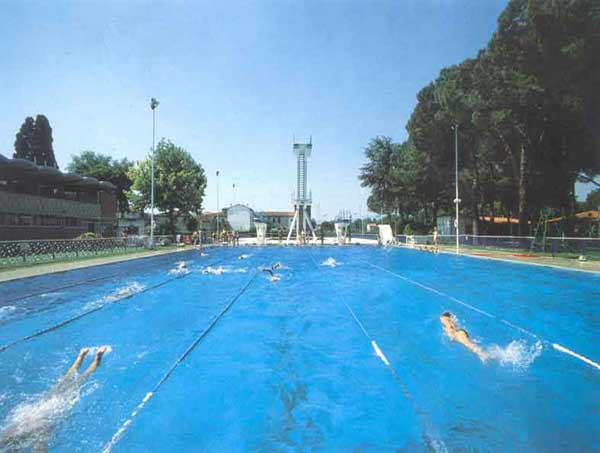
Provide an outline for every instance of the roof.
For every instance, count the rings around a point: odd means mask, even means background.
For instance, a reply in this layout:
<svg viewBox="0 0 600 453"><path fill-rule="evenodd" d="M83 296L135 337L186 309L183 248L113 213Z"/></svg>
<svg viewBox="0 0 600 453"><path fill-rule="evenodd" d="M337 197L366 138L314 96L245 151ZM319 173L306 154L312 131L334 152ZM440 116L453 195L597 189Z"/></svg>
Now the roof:
<svg viewBox="0 0 600 453"><path fill-rule="evenodd" d="M491 223L502 224L512 223L513 224L519 224L519 220L516 218L499 217L489 216L481 216L478 218L482 221Z"/></svg>
<svg viewBox="0 0 600 453"><path fill-rule="evenodd" d="M294 212L286 211L266 211L258 213L263 216L274 217L293 217L295 213Z"/></svg>
<svg viewBox="0 0 600 453"><path fill-rule="evenodd" d="M579 219L588 219L596 221L600 220L600 211L596 210L591 210L587 211L583 211L575 214L575 217ZM562 217L558 217L550 219L547 220L547 223L551 223L560 221L565 219L567 217L563 216Z"/></svg>
<svg viewBox="0 0 600 453"><path fill-rule="evenodd" d="M106 181L99 181L94 178L77 175L69 173L64 173L54 167L46 166L38 166L34 162L24 159L16 158L10 159L0 154L0 178L9 179L13 180L23 178L35 179L49 183L58 184L76 190L88 189L99 190L113 190L117 188L111 183Z"/></svg>

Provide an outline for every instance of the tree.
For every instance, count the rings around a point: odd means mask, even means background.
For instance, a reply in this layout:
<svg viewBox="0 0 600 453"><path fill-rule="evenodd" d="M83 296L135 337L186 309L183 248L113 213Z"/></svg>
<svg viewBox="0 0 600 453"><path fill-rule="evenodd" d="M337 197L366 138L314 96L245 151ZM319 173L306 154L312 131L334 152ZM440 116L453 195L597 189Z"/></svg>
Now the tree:
<svg viewBox="0 0 600 453"><path fill-rule="evenodd" d="M12 157L30 160L38 165L43 165L58 168L53 149L52 129L47 118L43 115L37 115L35 120L31 117L27 117L16 135L14 146L16 151Z"/></svg>
<svg viewBox="0 0 600 453"><path fill-rule="evenodd" d="M31 117L27 117L21 126L20 130L16 135L15 143L14 144L15 152L13 155L14 158L19 158L34 161L34 157L32 141L35 125L34 119Z"/></svg>
<svg viewBox="0 0 600 453"><path fill-rule="evenodd" d="M600 189L596 189L589 193L588 194L586 198L584 208L590 210L600 210Z"/></svg>
<svg viewBox="0 0 600 453"><path fill-rule="evenodd" d="M386 212L389 216L393 203L394 196L391 183L393 168L393 158L394 154L397 150L397 145L388 137L375 137L369 144L365 150L365 155L367 159L367 163L361 167L359 178L361 182L361 186L371 188L372 193L367 202L369 209L375 212Z"/></svg>
<svg viewBox="0 0 600 453"><path fill-rule="evenodd" d="M67 167L68 171L79 175L93 177L97 179L110 182L116 186L116 193L119 209L123 213L129 211L129 201L126 195L132 184L131 180L128 173L134 163L124 158L121 160L113 160L112 157L91 151L84 151L79 155L72 156L72 160Z"/></svg>
<svg viewBox="0 0 600 453"><path fill-rule="evenodd" d="M34 132L31 140L34 157L34 161L39 165L44 165L56 168L58 168L53 149L53 145L52 129L46 116L40 114L36 116Z"/></svg>
<svg viewBox="0 0 600 453"><path fill-rule="evenodd" d="M169 141L162 139L158 144L155 151L155 205L161 211L166 212L169 218L169 229L171 233L175 233L175 221L178 215L186 215L190 212L200 212L207 182L202 166L196 162L187 151ZM134 208L142 212L150 206L151 176L151 157L149 157L135 167L131 167L128 173L133 183L127 195Z"/></svg>

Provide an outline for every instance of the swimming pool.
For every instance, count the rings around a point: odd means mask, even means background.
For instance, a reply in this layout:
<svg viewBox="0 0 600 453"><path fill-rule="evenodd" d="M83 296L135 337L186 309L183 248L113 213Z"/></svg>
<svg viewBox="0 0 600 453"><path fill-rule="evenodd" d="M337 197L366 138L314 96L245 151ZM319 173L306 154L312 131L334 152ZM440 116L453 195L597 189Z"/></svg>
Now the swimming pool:
<svg viewBox="0 0 600 453"><path fill-rule="evenodd" d="M598 275L404 249L358 246L350 247L283 247L210 249L204 257L193 251L16 281L0 285L0 403L0 421L3 430L35 417L52 420L48 446L54 451L429 451L590 451L600 446L600 320ZM83 346L110 345L100 367L68 401L44 399L43 395L60 379ZM459 323L492 357L486 363L444 334L438 317L446 310L456 315ZM282 279L275 282L257 268L278 262L285 266L275 271ZM189 272L176 272L178 261L186 261Z"/></svg>

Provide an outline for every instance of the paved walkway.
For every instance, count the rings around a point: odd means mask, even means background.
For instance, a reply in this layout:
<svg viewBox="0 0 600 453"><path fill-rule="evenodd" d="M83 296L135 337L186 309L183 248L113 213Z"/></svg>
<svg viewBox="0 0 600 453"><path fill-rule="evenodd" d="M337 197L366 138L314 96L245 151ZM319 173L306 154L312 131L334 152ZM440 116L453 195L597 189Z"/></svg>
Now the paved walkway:
<svg viewBox="0 0 600 453"><path fill-rule="evenodd" d="M46 274L60 272L105 264L114 263L142 258L152 256L157 256L191 250L191 247L183 247L179 248L172 248L165 250L156 250L154 251L148 250L120 255L65 262L42 264L16 268L12 270L7 270L0 273L0 282L3 282L26 277L38 276Z"/></svg>

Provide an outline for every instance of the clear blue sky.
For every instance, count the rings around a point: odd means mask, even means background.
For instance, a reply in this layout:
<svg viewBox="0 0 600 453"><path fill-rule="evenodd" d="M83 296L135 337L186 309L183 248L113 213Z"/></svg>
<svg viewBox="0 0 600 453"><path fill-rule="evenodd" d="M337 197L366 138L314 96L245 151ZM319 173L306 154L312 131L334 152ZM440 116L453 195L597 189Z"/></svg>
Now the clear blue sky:
<svg viewBox="0 0 600 453"><path fill-rule="evenodd" d="M318 214L333 216L340 209L365 210L367 192L357 180L365 146L373 136L388 135L399 141L406 137L405 127L419 90L436 77L440 69L474 55L489 41L506 0L322 1L273 1L198 2L86 1L77 2L3 1L0 32L2 104L0 111L0 154L12 154L15 134L26 115L47 114L53 128L55 152L61 169L67 165L71 155L87 149L136 160L142 159L151 147L151 97L158 98L157 137L166 137L188 150L207 170L208 184L205 209L216 209L216 169L220 170L221 206L240 201L258 209L289 209L296 171L291 147L293 134L299 142L313 137L313 156L309 164L309 181ZM232 183L239 187L234 195Z"/></svg>

